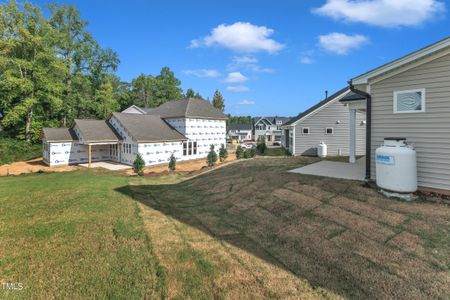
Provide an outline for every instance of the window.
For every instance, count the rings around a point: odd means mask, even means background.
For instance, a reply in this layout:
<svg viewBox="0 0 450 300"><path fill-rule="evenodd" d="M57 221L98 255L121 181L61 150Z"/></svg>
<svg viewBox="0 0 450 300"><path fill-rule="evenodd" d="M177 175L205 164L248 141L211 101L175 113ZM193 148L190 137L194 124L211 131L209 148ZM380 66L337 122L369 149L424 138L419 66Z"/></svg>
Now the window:
<svg viewBox="0 0 450 300"><path fill-rule="evenodd" d="M196 155L197 153L197 142L193 142L193 154Z"/></svg>
<svg viewBox="0 0 450 300"><path fill-rule="evenodd" d="M326 127L326 132L325 132L327 135L334 134L334 129L332 127L328 127L327 129Z"/></svg>
<svg viewBox="0 0 450 300"><path fill-rule="evenodd" d="M188 142L184 141L183 144L183 156L186 156L187 154L187 150Z"/></svg>
<svg viewBox="0 0 450 300"><path fill-rule="evenodd" d="M308 127L303 127L301 132L303 133L301 134L310 134L310 128Z"/></svg>
<svg viewBox="0 0 450 300"><path fill-rule="evenodd" d="M425 89L416 89L416 90L394 91L394 113L410 113L425 112Z"/></svg>
<svg viewBox="0 0 450 300"><path fill-rule="evenodd" d="M188 155L192 155L192 142L188 142Z"/></svg>

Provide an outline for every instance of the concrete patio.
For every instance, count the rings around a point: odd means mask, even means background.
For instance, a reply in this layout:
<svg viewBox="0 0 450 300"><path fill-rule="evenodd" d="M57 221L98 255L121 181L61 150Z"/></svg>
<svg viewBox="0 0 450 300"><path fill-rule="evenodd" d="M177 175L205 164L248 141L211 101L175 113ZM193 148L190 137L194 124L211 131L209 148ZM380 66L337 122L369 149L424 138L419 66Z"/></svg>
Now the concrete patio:
<svg viewBox="0 0 450 300"><path fill-rule="evenodd" d="M356 180L361 180L361 181L365 179L365 156L356 161L356 163L352 163L332 161L322 161L299 168L291 170L289 172L301 174L329 177L345 179Z"/></svg>
<svg viewBox="0 0 450 300"><path fill-rule="evenodd" d="M130 169L132 167L131 166L115 162L111 161L102 161L100 162L92 162L90 167L93 168L103 168L109 170L115 171L120 170ZM83 164L79 164L79 166L86 167L88 168L89 166L88 162Z"/></svg>

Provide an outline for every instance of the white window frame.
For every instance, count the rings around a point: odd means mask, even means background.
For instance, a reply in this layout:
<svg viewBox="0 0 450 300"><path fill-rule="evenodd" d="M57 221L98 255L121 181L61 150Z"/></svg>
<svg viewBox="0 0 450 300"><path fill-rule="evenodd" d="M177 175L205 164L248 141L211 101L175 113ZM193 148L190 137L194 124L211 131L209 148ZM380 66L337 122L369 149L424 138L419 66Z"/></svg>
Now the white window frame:
<svg viewBox="0 0 450 300"><path fill-rule="evenodd" d="M333 135L334 133L334 127L326 127L325 130L325 135ZM327 129L331 129L332 132L330 133L326 132L329 130Z"/></svg>
<svg viewBox="0 0 450 300"><path fill-rule="evenodd" d="M310 133L310 128L308 127L302 127L301 130L301 134L304 135L309 135ZM306 134L304 131L306 128L308 132Z"/></svg>
<svg viewBox="0 0 450 300"><path fill-rule="evenodd" d="M426 91L425 87L420 89L404 90L400 90L394 91L393 96L393 112L394 114L411 113L418 113L425 112L426 96ZM398 94L409 93L414 93L417 92L421 92L422 94L421 110L403 111L398 111L397 108L397 100Z"/></svg>

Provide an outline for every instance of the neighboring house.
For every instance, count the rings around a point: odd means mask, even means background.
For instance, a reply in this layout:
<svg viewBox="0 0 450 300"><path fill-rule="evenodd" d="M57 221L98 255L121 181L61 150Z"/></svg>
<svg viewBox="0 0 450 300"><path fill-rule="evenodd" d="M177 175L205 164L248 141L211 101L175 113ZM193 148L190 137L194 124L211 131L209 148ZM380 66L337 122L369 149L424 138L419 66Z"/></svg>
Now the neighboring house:
<svg viewBox="0 0 450 300"><path fill-rule="evenodd" d="M109 160L131 165L139 152L147 165L154 165L168 162L172 152L179 161L196 159L206 157L211 145L215 145L215 151L219 151L220 146L226 144L226 116L207 101L190 98L179 100L170 101L158 107L146 112L140 111L134 107L127 108L128 113L113 113L105 120L75 120L72 128L44 128L42 133L44 162L51 166L93 162Z"/></svg>
<svg viewBox="0 0 450 300"><path fill-rule="evenodd" d="M354 78L350 82L355 94L349 99L342 99L351 109L363 107L367 109L368 132L367 136L366 173L367 179L375 179L376 174L375 159L375 149L382 145L385 137L403 137L416 148L417 156L417 171L419 187L423 187L450 190L450 37L447 38L370 71Z"/></svg>
<svg viewBox="0 0 450 300"><path fill-rule="evenodd" d="M260 117L254 118L253 127L253 137L256 142L260 137L264 137L267 144L271 144L274 142L281 142L282 131L281 130L281 126L287 122L291 119L287 117L280 117L276 116L274 117Z"/></svg>
<svg viewBox="0 0 450 300"><path fill-rule="evenodd" d="M250 123L243 123L239 124L230 124L227 128L227 135L229 139L238 142L240 142L252 140L252 124Z"/></svg>
<svg viewBox="0 0 450 300"><path fill-rule="evenodd" d="M327 146L328 155L334 156L341 155L349 155L349 140L350 116L348 108L343 104L338 101L351 92L347 86L293 118L282 126L283 133L282 140L282 146L288 150L293 155L317 155L317 146L320 142L324 142ZM362 156L365 152L365 114L358 112L356 116L357 124L357 134L356 153Z"/></svg>
<svg viewBox="0 0 450 300"><path fill-rule="evenodd" d="M123 113L136 114L143 114L147 113L153 109L149 108L144 108L134 105L132 105L126 109L122 111Z"/></svg>

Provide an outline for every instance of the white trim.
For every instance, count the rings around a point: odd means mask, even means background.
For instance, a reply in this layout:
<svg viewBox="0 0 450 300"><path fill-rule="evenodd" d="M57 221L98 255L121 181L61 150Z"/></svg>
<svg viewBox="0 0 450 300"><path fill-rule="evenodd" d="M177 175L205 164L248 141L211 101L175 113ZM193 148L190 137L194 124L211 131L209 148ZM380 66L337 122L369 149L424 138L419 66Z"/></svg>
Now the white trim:
<svg viewBox="0 0 450 300"><path fill-rule="evenodd" d="M447 38L424 48L420 50L416 51L398 59L363 74L352 79L352 84L356 85L359 84L364 84L368 83L368 80L372 78L385 73L426 56L432 54L436 52L444 49L450 46L450 37Z"/></svg>
<svg viewBox="0 0 450 300"><path fill-rule="evenodd" d="M426 111L425 107L426 103L426 91L425 87L420 89L404 90L398 90L393 92L393 112L394 114L413 113L419 113L424 112ZM397 100L398 94L409 93L414 93L416 92L420 92L422 93L421 106L421 110L402 111L398 111L397 108Z"/></svg>
<svg viewBox="0 0 450 300"><path fill-rule="evenodd" d="M336 100L340 100L350 92L350 90L346 90L346 91L338 95L334 98L328 102L321 106L316 109L308 114L297 120L288 126L296 126L298 122L302 121L307 118L313 115L329 105L333 104Z"/></svg>
<svg viewBox="0 0 450 300"><path fill-rule="evenodd" d="M310 127L302 127L301 130L301 134L304 135L309 135L310 133ZM304 132L304 129L307 129L307 133Z"/></svg>
<svg viewBox="0 0 450 300"><path fill-rule="evenodd" d="M292 133L292 155L295 156L295 141L296 137L295 132L295 125L292 129L293 133L292 131L293 135Z"/></svg>
<svg viewBox="0 0 450 300"><path fill-rule="evenodd" d="M325 130L325 135L334 135L334 127L326 127ZM333 131L330 133L326 132L329 130L327 129L331 129Z"/></svg>

